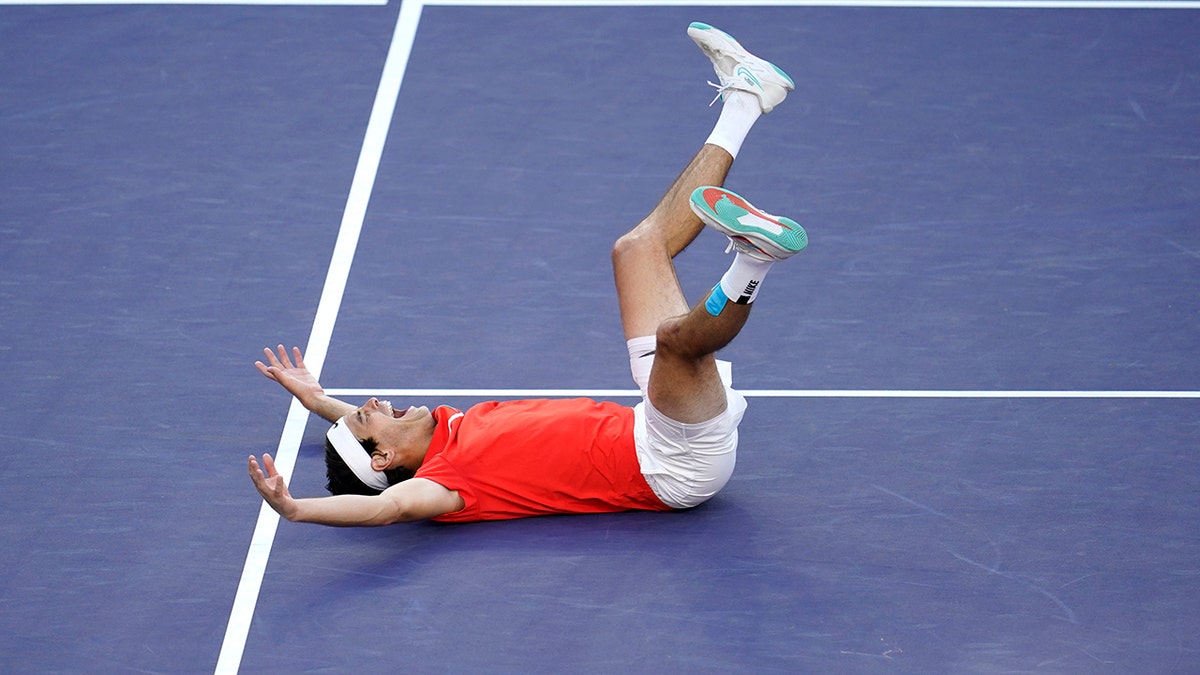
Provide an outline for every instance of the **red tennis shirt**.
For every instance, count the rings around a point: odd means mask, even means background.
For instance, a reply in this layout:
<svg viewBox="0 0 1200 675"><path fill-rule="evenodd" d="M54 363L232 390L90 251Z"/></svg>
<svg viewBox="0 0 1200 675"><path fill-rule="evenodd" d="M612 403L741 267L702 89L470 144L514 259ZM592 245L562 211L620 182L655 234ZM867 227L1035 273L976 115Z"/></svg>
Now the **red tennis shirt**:
<svg viewBox="0 0 1200 675"><path fill-rule="evenodd" d="M464 509L437 517L436 521L455 522L508 519L551 514L614 512L628 510L671 510L653 494L641 473L634 446L634 409L613 403L581 399L556 399L480 403L464 412L443 405L432 412L438 423L424 462L415 474L459 493L465 502Z"/></svg>

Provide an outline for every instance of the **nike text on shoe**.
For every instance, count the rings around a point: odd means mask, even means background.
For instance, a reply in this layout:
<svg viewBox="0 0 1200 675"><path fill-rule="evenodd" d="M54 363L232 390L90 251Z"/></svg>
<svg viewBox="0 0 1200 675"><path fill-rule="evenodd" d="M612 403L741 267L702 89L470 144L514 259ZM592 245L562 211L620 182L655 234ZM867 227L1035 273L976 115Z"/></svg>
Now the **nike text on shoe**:
<svg viewBox="0 0 1200 675"><path fill-rule="evenodd" d="M757 259L767 261L781 261L805 249L808 242L807 234L799 224L788 218L771 215L758 209L737 194L720 187L704 186L693 191L690 198L690 204L693 211L705 223L728 237L731 243L731 248Z"/></svg>
<svg viewBox="0 0 1200 675"><path fill-rule="evenodd" d="M709 83L718 88L717 98L723 98L725 92L730 89L746 91L756 95L764 113L768 113L786 98L788 92L794 90L794 82L786 73L773 64L752 54L740 45L736 39L721 30L700 22L693 22L688 29L688 34L712 62L721 83Z"/></svg>

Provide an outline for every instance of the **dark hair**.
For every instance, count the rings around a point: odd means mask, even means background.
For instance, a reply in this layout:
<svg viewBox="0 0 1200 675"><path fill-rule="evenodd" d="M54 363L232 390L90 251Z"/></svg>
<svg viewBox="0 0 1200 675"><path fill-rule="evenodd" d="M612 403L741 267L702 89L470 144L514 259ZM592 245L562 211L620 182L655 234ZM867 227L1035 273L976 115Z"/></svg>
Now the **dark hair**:
<svg viewBox="0 0 1200 675"><path fill-rule="evenodd" d="M333 495L346 494L377 495L381 492L368 486L358 479L342 459L329 440L325 438L325 459L327 480L326 489ZM399 468L384 471L389 485L394 485L413 477L415 471L405 468ZM377 444L372 438L359 441L369 455L377 449Z"/></svg>

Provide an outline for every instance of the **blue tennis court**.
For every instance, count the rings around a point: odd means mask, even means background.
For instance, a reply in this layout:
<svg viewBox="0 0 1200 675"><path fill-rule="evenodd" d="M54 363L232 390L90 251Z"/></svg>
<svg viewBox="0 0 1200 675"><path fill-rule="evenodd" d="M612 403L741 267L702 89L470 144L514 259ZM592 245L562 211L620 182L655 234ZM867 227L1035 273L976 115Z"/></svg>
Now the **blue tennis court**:
<svg viewBox="0 0 1200 675"><path fill-rule="evenodd" d="M1195 670L1200 632L1200 227L1200 4L1178 3L995 5L503 3L442 1L382 4L0 4L0 371L6 386L0 413L1 568L0 672L1102 672L1175 673ZM344 530L275 521L246 477L245 455L279 454L298 497L323 493L323 424L252 367L264 346L300 344L328 390L356 403L374 394L415 406L575 394L635 402L608 259L613 241L645 215L713 128L711 68L683 31L695 19L721 27L790 72L798 90L754 128L726 184L807 227L811 248L770 273L745 332L723 354L748 400L737 471L723 493L695 510ZM676 263L689 298L701 299L728 264L721 236L706 232Z"/></svg>

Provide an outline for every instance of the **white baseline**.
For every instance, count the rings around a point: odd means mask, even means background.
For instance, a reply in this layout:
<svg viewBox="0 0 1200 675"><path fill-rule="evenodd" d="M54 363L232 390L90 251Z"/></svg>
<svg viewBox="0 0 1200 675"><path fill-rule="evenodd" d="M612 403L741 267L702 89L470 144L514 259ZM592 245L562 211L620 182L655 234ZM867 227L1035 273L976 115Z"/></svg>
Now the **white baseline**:
<svg viewBox="0 0 1200 675"><path fill-rule="evenodd" d="M330 266L305 355L306 365L318 378L326 356L397 99L424 6L605 7L702 6L812 7L1086 9L1111 10L1134 9L1185 10L1200 9L1200 1L1185 0L1177 2L1116 0L1112 2L1041 0L774 0L739 1L690 0L647 2L619 0L533 0L504 2L484 0L403 0L351 187ZM260 510L216 667L216 673L238 673L279 518L264 502ZM740 390L743 395L764 397L953 398L1200 398L1200 392L1125 392L822 390ZM615 389L329 389L331 395L502 397L569 396L618 397L639 395L635 390ZM110 5L133 4L238 5L386 5L380 0L2 0L0 5ZM293 399L277 449L276 462L280 473L290 480L309 413Z"/></svg>
<svg viewBox="0 0 1200 675"><path fill-rule="evenodd" d="M810 390L762 390L736 388L744 397L773 398L936 398L959 399L1041 399L1062 398L1085 399L1200 399L1200 391L1106 390L863 390L846 389ZM621 397L640 397L640 391L633 389L446 389L329 388L325 392L331 396L352 397L386 396L391 397L530 398L585 397L598 398Z"/></svg>

